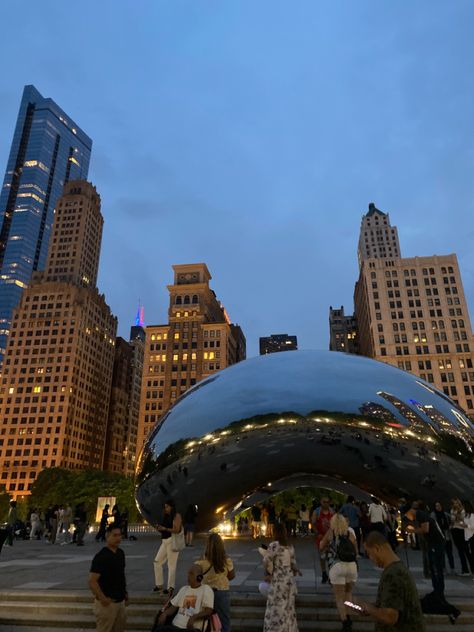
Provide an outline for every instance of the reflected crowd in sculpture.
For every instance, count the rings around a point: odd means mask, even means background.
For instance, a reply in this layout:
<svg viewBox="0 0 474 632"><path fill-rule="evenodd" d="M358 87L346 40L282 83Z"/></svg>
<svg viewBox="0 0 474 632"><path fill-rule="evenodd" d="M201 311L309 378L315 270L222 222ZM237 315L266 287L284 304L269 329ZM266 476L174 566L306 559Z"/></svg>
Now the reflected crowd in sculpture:
<svg viewBox="0 0 474 632"><path fill-rule="evenodd" d="M295 351L253 358L232 366L202 381L183 395L151 432L141 457L137 476L136 499L144 518L154 525L160 520L163 501L171 496L182 511L192 502L200 507L200 527L213 527L225 513L289 486L288 481L315 481L318 486L344 490L346 485L393 503L401 497L448 501L452 496L467 497L474 488L474 426L470 419L445 395L417 377L386 364L358 356L326 351Z"/></svg>

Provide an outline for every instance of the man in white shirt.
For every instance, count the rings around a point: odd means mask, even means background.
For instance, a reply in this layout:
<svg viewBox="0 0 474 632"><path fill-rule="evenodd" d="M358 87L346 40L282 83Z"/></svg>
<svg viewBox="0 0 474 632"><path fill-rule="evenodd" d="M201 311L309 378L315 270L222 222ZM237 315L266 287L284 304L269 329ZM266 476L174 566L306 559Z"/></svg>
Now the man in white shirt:
<svg viewBox="0 0 474 632"><path fill-rule="evenodd" d="M212 589L207 585L202 585L203 576L201 566L193 564L188 571L188 581L189 585L181 588L177 594L171 599L170 604L158 617L158 625L154 628L153 632L172 632L183 629L197 631L202 631L204 627L205 622L213 612L214 600L214 594ZM167 624L165 620L174 615L174 617L171 624Z"/></svg>
<svg viewBox="0 0 474 632"><path fill-rule="evenodd" d="M384 508L380 502L377 498L373 498L373 502L369 506L368 514L371 524L371 530L375 530L380 532L380 533L384 534L385 530L385 525L387 521L387 514Z"/></svg>

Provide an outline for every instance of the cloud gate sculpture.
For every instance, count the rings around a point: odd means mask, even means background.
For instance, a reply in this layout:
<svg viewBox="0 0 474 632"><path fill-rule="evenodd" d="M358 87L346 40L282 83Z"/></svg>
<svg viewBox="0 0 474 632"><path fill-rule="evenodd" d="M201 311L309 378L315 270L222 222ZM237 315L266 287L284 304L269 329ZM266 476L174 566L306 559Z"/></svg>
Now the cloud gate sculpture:
<svg viewBox="0 0 474 632"><path fill-rule="evenodd" d="M310 484L344 491L357 489L392 502L403 496L446 501L453 496L466 497L474 487L474 426L464 412L442 393L415 376L383 363L362 357L335 352L317 351L292 351L253 358L232 366L204 380L185 393L154 428L141 455L137 479L136 500L143 515L152 525L160 521L163 501L171 496L182 512L192 502L200 507L200 527L211 527L222 519L222 512L231 510L240 503L250 503L287 487Z"/></svg>

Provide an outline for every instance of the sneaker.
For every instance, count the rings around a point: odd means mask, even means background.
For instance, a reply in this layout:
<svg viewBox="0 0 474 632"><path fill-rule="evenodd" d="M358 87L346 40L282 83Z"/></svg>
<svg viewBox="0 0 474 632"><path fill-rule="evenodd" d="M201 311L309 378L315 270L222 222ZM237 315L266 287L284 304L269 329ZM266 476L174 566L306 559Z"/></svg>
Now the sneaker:
<svg viewBox="0 0 474 632"><path fill-rule="evenodd" d="M152 589L152 592L161 592L163 590L163 586L158 586L154 585L156 586Z"/></svg>
<svg viewBox="0 0 474 632"><path fill-rule="evenodd" d="M470 577L471 575L471 573L469 572L461 572L463 573L459 573L458 576L463 577Z"/></svg>
<svg viewBox="0 0 474 632"><path fill-rule="evenodd" d="M174 592L174 588L173 587L169 587L171 588L165 589L163 590L163 594L167 595L171 598Z"/></svg>

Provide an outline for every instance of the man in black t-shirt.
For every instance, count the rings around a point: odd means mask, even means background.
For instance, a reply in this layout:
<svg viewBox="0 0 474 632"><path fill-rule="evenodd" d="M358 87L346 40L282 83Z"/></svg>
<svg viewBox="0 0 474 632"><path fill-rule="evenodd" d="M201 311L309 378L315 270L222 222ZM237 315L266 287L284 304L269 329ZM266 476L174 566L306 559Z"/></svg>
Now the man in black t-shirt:
<svg viewBox="0 0 474 632"><path fill-rule="evenodd" d="M97 623L97 632L124 632L126 619L125 607L128 603L128 596L126 587L125 568L125 556L123 550L119 548L121 540L121 528L110 524L106 530L106 545L95 556L91 565L89 577L89 586L95 598L94 605L94 611Z"/></svg>

